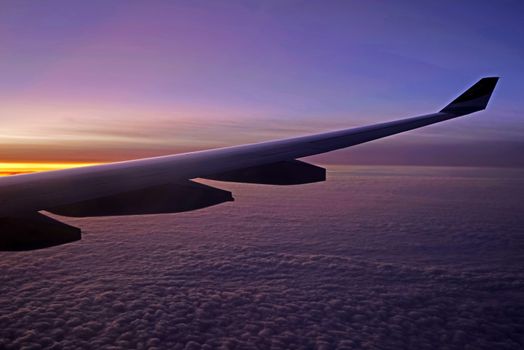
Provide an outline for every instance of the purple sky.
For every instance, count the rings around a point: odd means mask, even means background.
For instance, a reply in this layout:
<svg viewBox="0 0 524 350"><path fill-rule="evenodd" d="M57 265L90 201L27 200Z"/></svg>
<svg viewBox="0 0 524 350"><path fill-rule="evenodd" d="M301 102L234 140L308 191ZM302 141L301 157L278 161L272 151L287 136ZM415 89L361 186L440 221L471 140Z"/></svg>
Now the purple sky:
<svg viewBox="0 0 524 350"><path fill-rule="evenodd" d="M503 77L488 110L472 118L465 118L327 156L323 161L369 163L433 163L501 165L523 165L524 135L522 85L524 78L524 28L521 23L524 6L520 1L499 1L495 2L461 1L417 2L339 1L3 1L0 5L0 161L100 161L126 159L249 142L372 123L436 111L481 76L494 75Z"/></svg>

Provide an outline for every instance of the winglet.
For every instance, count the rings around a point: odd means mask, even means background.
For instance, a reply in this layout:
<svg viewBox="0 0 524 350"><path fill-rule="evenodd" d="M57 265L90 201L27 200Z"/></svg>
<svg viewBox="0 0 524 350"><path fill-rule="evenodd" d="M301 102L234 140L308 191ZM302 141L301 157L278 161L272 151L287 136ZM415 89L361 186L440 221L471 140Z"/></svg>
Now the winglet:
<svg viewBox="0 0 524 350"><path fill-rule="evenodd" d="M485 109L499 78L497 77L487 77L481 79L439 112L457 115L464 115Z"/></svg>

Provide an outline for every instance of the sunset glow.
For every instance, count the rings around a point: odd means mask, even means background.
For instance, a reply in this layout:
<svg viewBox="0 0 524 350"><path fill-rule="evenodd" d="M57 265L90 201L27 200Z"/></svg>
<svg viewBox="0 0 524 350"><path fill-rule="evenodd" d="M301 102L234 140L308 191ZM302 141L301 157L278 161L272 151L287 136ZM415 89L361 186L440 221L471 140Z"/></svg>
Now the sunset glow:
<svg viewBox="0 0 524 350"><path fill-rule="evenodd" d="M58 170L85 166L94 165L98 163L11 163L5 162L0 164L0 176L4 176L20 174L44 171Z"/></svg>

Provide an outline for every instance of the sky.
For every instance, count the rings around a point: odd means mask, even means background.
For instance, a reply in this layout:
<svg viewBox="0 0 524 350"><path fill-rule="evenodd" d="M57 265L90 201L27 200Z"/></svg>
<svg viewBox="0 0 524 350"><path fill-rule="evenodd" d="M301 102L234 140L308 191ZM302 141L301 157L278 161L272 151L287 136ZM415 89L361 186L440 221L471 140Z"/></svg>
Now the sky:
<svg viewBox="0 0 524 350"><path fill-rule="evenodd" d="M394 164L524 166L524 123L521 113L524 109L521 85L524 80L524 27L520 24L524 6L521 1L365 1L44 1L12 1L0 0L0 172L5 174L169 154L266 140L387 121L437 111L482 76L501 76L500 81L487 112L315 158L317 162L358 164Z"/></svg>

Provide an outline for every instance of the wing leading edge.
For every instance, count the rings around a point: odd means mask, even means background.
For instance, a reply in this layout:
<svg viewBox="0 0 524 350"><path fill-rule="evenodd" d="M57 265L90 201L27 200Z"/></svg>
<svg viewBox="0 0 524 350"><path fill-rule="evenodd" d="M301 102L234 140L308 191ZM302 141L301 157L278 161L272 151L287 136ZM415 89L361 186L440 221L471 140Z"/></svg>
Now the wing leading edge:
<svg viewBox="0 0 524 350"><path fill-rule="evenodd" d="M0 178L0 225L11 217L28 216L42 210L51 210L58 207L63 208L77 203L95 200L132 192L142 193L148 189L170 184L183 184L193 178L209 178L241 182L257 182L252 179L260 179L259 183L286 184L323 180L321 172L313 168L309 180L295 178L302 168L307 169L307 163L297 164L291 162L299 158L319 154L359 144L455 118L485 109L498 80L495 76L481 79L440 111L436 113L367 126L280 140L144 159L79 168L12 176ZM288 172L293 175L293 180L277 178L279 173ZM0 250L2 250L2 240L5 235L0 231ZM271 180L265 181L261 176L271 176Z"/></svg>

